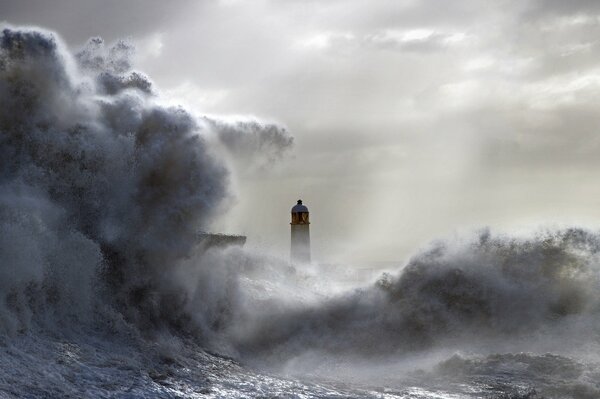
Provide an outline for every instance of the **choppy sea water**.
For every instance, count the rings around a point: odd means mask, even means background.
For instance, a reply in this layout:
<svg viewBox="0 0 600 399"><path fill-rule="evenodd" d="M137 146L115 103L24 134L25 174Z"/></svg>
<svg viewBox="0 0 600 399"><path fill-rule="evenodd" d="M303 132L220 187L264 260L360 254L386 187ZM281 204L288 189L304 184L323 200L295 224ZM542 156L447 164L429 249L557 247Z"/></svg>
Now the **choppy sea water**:
<svg viewBox="0 0 600 399"><path fill-rule="evenodd" d="M159 343L121 334L117 335L83 330L65 337L47 332L31 332L3 341L0 350L0 396L19 398L311 398L571 398L597 398L600 394L600 364L580 362L564 356L526 353L473 356L455 355L435 365L429 370L414 370L405 375L388 375L376 378L378 385L365 382L339 381L314 375L301 377L282 376L273 371L259 372L230 358L208 353L191 341L181 340Z"/></svg>

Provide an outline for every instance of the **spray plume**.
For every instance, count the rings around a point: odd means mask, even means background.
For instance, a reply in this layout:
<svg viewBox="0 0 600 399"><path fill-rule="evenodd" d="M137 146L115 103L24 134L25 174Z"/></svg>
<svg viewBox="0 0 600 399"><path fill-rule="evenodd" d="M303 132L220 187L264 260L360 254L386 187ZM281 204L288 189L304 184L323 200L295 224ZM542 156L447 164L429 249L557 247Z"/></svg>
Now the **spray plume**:
<svg viewBox="0 0 600 399"><path fill-rule="evenodd" d="M190 296L177 279L196 251L197 232L206 230L223 209L223 200L230 196L228 170L204 137L206 128L182 108L161 105L151 81L143 74L132 70L130 59L133 48L123 41L107 47L99 37L92 40L74 57L55 34L36 29L5 27L0 36L0 218L1 327L10 333L27 328L35 314L56 312L90 319L99 294L134 324L145 326L182 326L190 316L183 313ZM254 138L277 136L287 146L292 142L287 132L272 126L251 125L250 132ZM238 140L245 133L228 124L222 135ZM220 133L221 126L214 120L213 129Z"/></svg>

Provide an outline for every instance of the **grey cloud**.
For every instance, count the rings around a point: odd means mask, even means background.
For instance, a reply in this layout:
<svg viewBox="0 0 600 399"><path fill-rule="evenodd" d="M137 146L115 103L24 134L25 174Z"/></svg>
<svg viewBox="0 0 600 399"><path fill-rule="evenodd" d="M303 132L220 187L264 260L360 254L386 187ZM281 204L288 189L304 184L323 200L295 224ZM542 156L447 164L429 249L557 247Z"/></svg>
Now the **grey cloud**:
<svg viewBox="0 0 600 399"><path fill-rule="evenodd" d="M580 20L567 14L549 14L542 17L523 16L519 23L505 26L502 32L514 38L500 47L492 48L492 41L498 41L497 37L488 37L484 45L498 56L507 59L528 59L532 61L530 67L524 77L530 81L535 80L545 79L551 76L574 72L581 73L599 65L598 58L600 51L596 38L600 33L600 22L597 18L592 16L587 20Z"/></svg>
<svg viewBox="0 0 600 399"><path fill-rule="evenodd" d="M500 113L496 110L490 110L470 117L482 119L487 117L487 126L495 125L496 133L483 143L480 162L492 170L519 168L529 168L539 170L565 169L598 167L600 163L600 142L598 138L598 127L600 123L600 116L596 107L585 105L566 105L543 111L517 111Z"/></svg>
<svg viewBox="0 0 600 399"><path fill-rule="evenodd" d="M537 0L528 4L528 9L524 16L527 18L535 18L560 15L565 15L588 14L600 11L600 4L594 0L573 0L569 1L553 0Z"/></svg>
<svg viewBox="0 0 600 399"><path fill-rule="evenodd" d="M462 27L470 25L483 16L493 15L502 6L491 3L485 3L475 0L449 1L439 0L419 1L385 0L375 2L367 0L341 1L329 1L325 4L317 1L309 2L310 6L306 6L306 1L270 1L270 8L282 13L289 13L300 18L308 20L314 24L315 20L330 30L350 30L363 34L380 29L411 29L425 27L436 27L443 29Z"/></svg>
<svg viewBox="0 0 600 399"><path fill-rule="evenodd" d="M105 1L83 0L79 1L59 0L50 2L42 0L21 0L19 1L6 1L0 2L0 20L14 24L35 25L47 28L60 30L61 35L69 44L79 44L93 36L101 36L110 41L132 36L141 36L166 26L174 20L191 5L198 3L191 0L177 0L166 2L158 0L131 0L127 1L111 0Z"/></svg>

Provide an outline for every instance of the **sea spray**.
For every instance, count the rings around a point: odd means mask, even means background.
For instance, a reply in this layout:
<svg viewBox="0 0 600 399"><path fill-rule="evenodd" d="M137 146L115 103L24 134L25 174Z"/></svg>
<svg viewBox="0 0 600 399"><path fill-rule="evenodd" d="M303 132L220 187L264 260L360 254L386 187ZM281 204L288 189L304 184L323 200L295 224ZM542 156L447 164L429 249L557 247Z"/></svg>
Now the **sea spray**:
<svg viewBox="0 0 600 399"><path fill-rule="evenodd" d="M187 277L181 277L181 269L187 270L193 256L197 256L197 232L208 230L214 220L224 209L224 203L232 194L228 186L230 173L208 137L223 133L227 143L239 153L245 151L234 141L258 140L262 146L247 149L247 158L261 158L260 147L269 146L269 160L278 149L285 151L293 140L283 128L257 123L222 123L206 118L199 120L180 107L163 105L152 82L142 73L133 70L130 61L132 47L123 41L107 47L100 38L94 38L74 57L55 34L36 29L5 27L0 38L0 209L2 284L2 328L12 332L27 328L36 308L48 306L58 313L72 313L87 304L75 317L93 317L95 304L112 305L129 321L147 332L157 328L206 329L189 323ZM50 309L45 309L40 318L48 319Z"/></svg>
<svg viewBox="0 0 600 399"><path fill-rule="evenodd" d="M365 287L315 305L283 310L258 317L235 338L240 352L250 359L266 357L266 363L296 358L304 353L321 354L323 358L340 356L374 358L390 356L404 356L437 348L452 347L463 350L489 348L510 342L524 350L538 346L548 337L546 348L550 349L566 337L581 338L575 345L595 340L594 332L600 321L600 235L582 230L569 229L558 231L548 231L529 238L513 238L486 232L467 240L439 242L411 258L398 274L385 276L373 287Z"/></svg>

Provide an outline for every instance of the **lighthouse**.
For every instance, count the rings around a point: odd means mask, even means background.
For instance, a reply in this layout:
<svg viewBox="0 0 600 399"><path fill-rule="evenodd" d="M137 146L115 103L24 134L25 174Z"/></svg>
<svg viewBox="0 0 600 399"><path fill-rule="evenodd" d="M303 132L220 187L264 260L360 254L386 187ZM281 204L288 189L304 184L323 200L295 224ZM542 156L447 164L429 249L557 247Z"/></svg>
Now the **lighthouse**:
<svg viewBox="0 0 600 399"><path fill-rule="evenodd" d="M309 224L309 212L307 207L302 204L302 200L298 200L296 205L291 210L291 261L294 263L310 263L311 259Z"/></svg>

